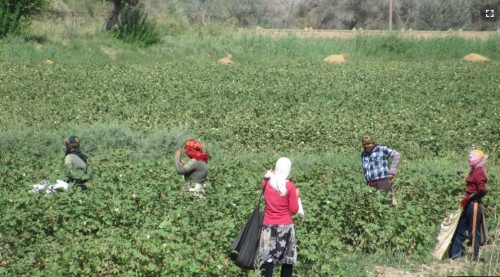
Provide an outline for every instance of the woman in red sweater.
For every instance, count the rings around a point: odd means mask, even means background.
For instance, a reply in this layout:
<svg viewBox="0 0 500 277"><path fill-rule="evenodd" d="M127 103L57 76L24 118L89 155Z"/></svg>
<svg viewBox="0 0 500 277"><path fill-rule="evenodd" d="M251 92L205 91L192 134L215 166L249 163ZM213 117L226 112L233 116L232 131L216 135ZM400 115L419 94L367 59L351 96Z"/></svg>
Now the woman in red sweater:
<svg viewBox="0 0 500 277"><path fill-rule="evenodd" d="M457 228L453 237L449 255L453 259L457 258L463 255L463 243L465 240L465 232L468 231L472 245L472 260L477 261L479 252L479 245L481 240L480 229L481 224L485 224L482 217L482 198L487 192L486 186L487 178L485 165L487 157L481 150L474 150L469 153L468 163L471 168L471 171L466 179L466 196L461 200L460 204L464 209L459 220Z"/></svg>
<svg viewBox="0 0 500 277"><path fill-rule="evenodd" d="M283 157L278 159L275 169L267 172L262 183L264 190L264 196L266 205L259 247L259 252L261 256L260 265L263 276L272 276L275 265L281 265L281 276L292 276L293 265L296 261L297 255L295 233L293 221L291 215L297 213L299 208L298 199L299 193L294 183L288 180L291 169L291 161L287 158Z"/></svg>

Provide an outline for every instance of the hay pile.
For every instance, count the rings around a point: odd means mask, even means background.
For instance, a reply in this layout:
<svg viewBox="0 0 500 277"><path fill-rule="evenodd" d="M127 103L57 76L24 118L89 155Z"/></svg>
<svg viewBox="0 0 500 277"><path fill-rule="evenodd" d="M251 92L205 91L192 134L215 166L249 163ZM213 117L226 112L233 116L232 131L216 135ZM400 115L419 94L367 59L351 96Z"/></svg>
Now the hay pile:
<svg viewBox="0 0 500 277"><path fill-rule="evenodd" d="M463 58L464 61L471 62L483 62L490 61L490 59L489 58L476 53L472 53L467 55Z"/></svg>
<svg viewBox="0 0 500 277"><path fill-rule="evenodd" d="M347 55L346 54L342 54L338 55L329 55L322 60L328 63L334 63L338 64L345 63L347 60Z"/></svg>
<svg viewBox="0 0 500 277"><path fill-rule="evenodd" d="M217 63L223 65L229 65L235 63L230 59L232 59L232 55L228 54L230 55L228 55L224 58L218 60Z"/></svg>

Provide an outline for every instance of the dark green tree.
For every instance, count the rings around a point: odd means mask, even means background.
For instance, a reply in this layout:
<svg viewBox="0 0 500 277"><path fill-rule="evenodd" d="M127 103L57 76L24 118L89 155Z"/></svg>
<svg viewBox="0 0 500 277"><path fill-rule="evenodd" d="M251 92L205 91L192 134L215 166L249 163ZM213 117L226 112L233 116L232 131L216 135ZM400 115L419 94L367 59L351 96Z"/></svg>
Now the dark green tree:
<svg viewBox="0 0 500 277"><path fill-rule="evenodd" d="M486 31L487 30L492 31L500 29L500 19L498 19L500 16L500 0L471 0L471 5L470 14L472 18L472 26L474 30ZM496 19L495 21L485 20L484 15L484 11L487 9L494 9L497 14L495 14Z"/></svg>
<svg viewBox="0 0 500 277"><path fill-rule="evenodd" d="M0 0L0 38L4 37L8 34L21 34L25 32L31 20L34 16L38 15L42 12L43 8L47 6L49 0Z"/></svg>
<svg viewBox="0 0 500 277"><path fill-rule="evenodd" d="M464 29L468 29L471 21L470 12L470 4L469 0L444 0L440 1L428 0L422 0L417 3L417 10L418 14L416 23L414 24L417 29L424 30L433 30Z"/></svg>

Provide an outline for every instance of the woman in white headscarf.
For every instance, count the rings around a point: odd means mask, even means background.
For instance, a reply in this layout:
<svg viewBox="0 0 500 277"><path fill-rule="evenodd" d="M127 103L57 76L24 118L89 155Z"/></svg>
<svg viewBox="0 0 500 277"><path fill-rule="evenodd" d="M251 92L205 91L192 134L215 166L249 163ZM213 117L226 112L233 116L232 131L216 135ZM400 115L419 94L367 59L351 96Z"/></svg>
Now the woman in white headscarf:
<svg viewBox="0 0 500 277"><path fill-rule="evenodd" d="M260 266L263 276L272 276L275 265L281 265L281 276L292 276L293 265L296 261L297 255L295 233L293 221L291 215L297 213L299 209L299 192L294 183L288 180L291 169L291 162L286 156L278 159L274 170L268 170L262 182L264 192L264 196L266 205L262 231L259 245L260 261Z"/></svg>

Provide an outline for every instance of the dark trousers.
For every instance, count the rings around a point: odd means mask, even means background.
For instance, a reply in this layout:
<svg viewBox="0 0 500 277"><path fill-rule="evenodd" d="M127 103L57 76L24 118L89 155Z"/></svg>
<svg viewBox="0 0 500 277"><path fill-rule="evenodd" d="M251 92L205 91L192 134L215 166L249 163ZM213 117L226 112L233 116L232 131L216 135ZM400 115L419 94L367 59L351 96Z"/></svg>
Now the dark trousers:
<svg viewBox="0 0 500 277"><path fill-rule="evenodd" d="M274 264L273 262L266 262L261 266L262 276L267 277L272 277L273 274ZM291 277L292 275L293 268L293 264L283 264L281 268L281 272L280 276L283 277Z"/></svg>
<svg viewBox="0 0 500 277"><path fill-rule="evenodd" d="M450 249L449 258L456 258L464 255L464 251L463 242L465 241L466 237L465 233L468 232L472 244L472 248L473 252L472 259L477 262L479 252L479 248L481 239L480 228L483 220L482 215L481 205L474 202L470 202L464 209L459 220L459 222L453 238L452 239L452 243ZM476 216L475 227L475 235L473 235L473 231L474 215ZM477 209L474 214L474 207L475 203L477 205Z"/></svg>
<svg viewBox="0 0 500 277"><path fill-rule="evenodd" d="M78 187L81 191L86 190L87 188L87 186L86 186L84 181L77 179L70 179L72 180L67 180L67 182L71 184L71 183Z"/></svg>

